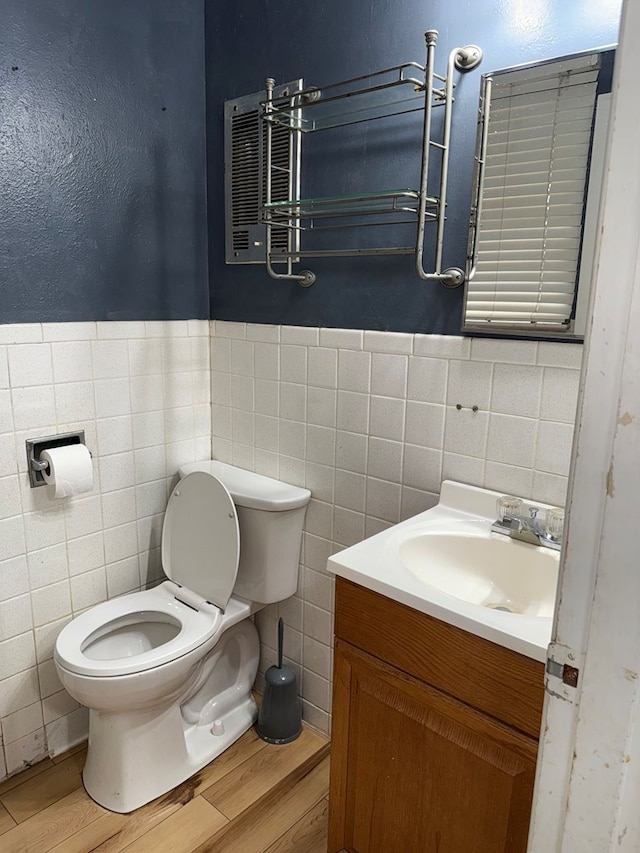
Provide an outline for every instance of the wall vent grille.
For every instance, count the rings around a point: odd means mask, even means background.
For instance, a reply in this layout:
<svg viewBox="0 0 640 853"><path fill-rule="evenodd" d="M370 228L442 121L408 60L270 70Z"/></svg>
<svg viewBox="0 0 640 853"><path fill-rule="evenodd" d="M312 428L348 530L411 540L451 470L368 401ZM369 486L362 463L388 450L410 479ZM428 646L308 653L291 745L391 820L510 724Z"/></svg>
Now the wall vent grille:
<svg viewBox="0 0 640 853"><path fill-rule="evenodd" d="M265 263L265 227L261 220L261 211L266 189L266 155L263 125L260 115L260 102L265 100L265 92L259 92L225 102L225 248L226 262L236 264ZM284 201L298 197L300 184L300 133L291 133L287 127L274 126L272 134L273 170L272 201ZM293 251L299 246L289 244L289 239L297 240L297 233L292 238L286 228L272 230L272 246L274 250ZM286 96L287 92L302 88L302 80L276 87L274 97Z"/></svg>

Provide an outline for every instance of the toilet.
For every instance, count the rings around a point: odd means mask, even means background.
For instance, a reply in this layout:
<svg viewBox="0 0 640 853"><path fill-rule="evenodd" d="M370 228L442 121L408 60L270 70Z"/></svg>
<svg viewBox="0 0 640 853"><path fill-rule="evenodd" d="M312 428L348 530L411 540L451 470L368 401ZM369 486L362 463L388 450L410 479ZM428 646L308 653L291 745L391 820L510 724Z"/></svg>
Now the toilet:
<svg viewBox="0 0 640 853"><path fill-rule="evenodd" d="M251 693L259 662L259 638L251 616L265 605L289 598L296 591L301 534L310 491L213 460L184 466L167 504L162 533L162 566L167 579L152 589L126 594L88 609L63 628L56 641L54 660L61 682L73 698L89 708L89 743L83 779L86 790L97 803L114 812L128 813L181 784L231 745L256 721L257 707Z"/></svg>

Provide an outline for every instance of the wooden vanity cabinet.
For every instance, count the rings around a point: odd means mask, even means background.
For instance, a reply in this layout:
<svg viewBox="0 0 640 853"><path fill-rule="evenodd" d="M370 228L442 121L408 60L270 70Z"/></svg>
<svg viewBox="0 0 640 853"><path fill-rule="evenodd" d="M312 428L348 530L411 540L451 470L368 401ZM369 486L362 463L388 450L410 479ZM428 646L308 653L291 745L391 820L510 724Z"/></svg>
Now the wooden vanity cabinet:
<svg viewBox="0 0 640 853"><path fill-rule="evenodd" d="M470 634L347 581L337 577L331 772L329 807L329 853L502 853L526 853L543 697L543 664Z"/></svg>

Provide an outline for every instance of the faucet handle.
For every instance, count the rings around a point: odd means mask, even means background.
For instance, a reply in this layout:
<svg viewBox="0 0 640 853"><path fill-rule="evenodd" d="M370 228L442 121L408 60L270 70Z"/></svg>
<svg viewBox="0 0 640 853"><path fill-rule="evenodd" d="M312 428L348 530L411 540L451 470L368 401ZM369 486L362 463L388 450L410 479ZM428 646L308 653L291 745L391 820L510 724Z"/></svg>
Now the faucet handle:
<svg viewBox="0 0 640 853"><path fill-rule="evenodd" d="M548 510L546 514L545 529L545 533L548 538L554 541L562 541L564 522L564 509L559 507L555 507Z"/></svg>
<svg viewBox="0 0 640 853"><path fill-rule="evenodd" d="M523 501L519 498L512 496L505 495L497 499L496 506L498 519L501 523L506 519L511 519L521 515L523 506Z"/></svg>

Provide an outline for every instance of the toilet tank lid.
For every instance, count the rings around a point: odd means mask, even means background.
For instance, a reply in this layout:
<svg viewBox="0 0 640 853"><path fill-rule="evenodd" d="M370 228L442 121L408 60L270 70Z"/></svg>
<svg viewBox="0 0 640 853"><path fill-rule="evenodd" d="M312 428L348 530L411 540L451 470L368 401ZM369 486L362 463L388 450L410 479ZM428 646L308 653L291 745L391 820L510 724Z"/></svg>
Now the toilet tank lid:
<svg viewBox="0 0 640 853"><path fill-rule="evenodd" d="M305 506L311 497L311 492L307 489L291 485L284 482L218 461L210 460L183 465L179 469L179 475L183 477L195 471L202 471L212 474L224 484L238 506L269 511L283 511Z"/></svg>

